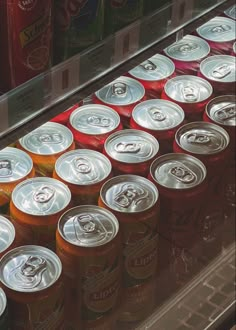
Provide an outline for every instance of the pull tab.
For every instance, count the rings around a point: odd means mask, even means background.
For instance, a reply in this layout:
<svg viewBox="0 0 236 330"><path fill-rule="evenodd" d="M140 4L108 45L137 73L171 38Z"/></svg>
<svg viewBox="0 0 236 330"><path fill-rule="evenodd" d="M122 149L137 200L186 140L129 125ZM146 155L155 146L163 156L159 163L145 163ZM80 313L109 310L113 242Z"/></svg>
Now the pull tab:
<svg viewBox="0 0 236 330"><path fill-rule="evenodd" d="M209 136L205 134L193 133L191 133L187 135L187 142L193 144L205 145L209 143L210 141L211 143L211 139L210 136Z"/></svg>
<svg viewBox="0 0 236 330"><path fill-rule="evenodd" d="M77 157L79 158L75 158L73 162L74 167L76 171L83 174L87 174L91 172L92 168L92 167L89 160L87 158L83 157Z"/></svg>
<svg viewBox="0 0 236 330"><path fill-rule="evenodd" d="M115 143L114 150L118 153L125 153L132 154L140 152L142 146L141 143L124 142L120 142L116 144Z"/></svg>
<svg viewBox="0 0 236 330"><path fill-rule="evenodd" d="M231 66L227 64L223 64L221 65L216 67L212 72L212 76L217 79L222 79L229 75L230 74L232 70L231 71Z"/></svg>
<svg viewBox="0 0 236 330"><path fill-rule="evenodd" d="M225 120L231 119L236 117L236 105L230 104L227 105L217 110L215 113L216 118L217 118L222 121L227 121Z"/></svg>
<svg viewBox="0 0 236 330"><path fill-rule="evenodd" d="M114 203L118 206L124 208L129 208L132 204L135 206L143 200L145 200L147 198L148 194L148 192L143 189L139 186L134 184L126 184L121 187L120 192L116 195L114 199Z"/></svg>
<svg viewBox="0 0 236 330"><path fill-rule="evenodd" d="M96 231L96 225L94 221L94 217L92 215L88 214L83 214L85 215L82 215L75 217L74 221L76 221L79 225L81 230L85 232L86 233L92 233Z"/></svg>
<svg viewBox="0 0 236 330"><path fill-rule="evenodd" d="M41 271L46 269L47 262L46 261L44 258L37 256L29 256L29 257L23 265L21 266L20 271L23 276L28 277L34 277L38 275Z"/></svg>
<svg viewBox="0 0 236 330"><path fill-rule="evenodd" d="M47 203L53 198L55 194L55 190L52 187L48 186L43 186L37 190L33 195L33 200L38 203L42 204Z"/></svg>
<svg viewBox="0 0 236 330"><path fill-rule="evenodd" d="M140 65L144 70L149 71L153 71L157 70L157 66L150 60L146 60L146 61L140 64Z"/></svg>
<svg viewBox="0 0 236 330"><path fill-rule="evenodd" d="M175 166L170 169L169 173L175 177L178 180L183 183L188 184L193 182L196 180L196 176L189 168L182 164Z"/></svg>
<svg viewBox="0 0 236 330"><path fill-rule="evenodd" d="M46 133L39 136L39 141L43 144L59 144L63 142L63 138L61 134L60 133L56 133L48 134L50 133Z"/></svg>
<svg viewBox="0 0 236 330"><path fill-rule="evenodd" d="M153 120L156 121L161 122L165 120L167 118L165 114L159 109L155 107L152 107L148 109L148 113Z"/></svg>
<svg viewBox="0 0 236 330"><path fill-rule="evenodd" d="M189 83L188 85L183 85L182 90L181 90L184 100L188 102L194 102L198 100L199 99L200 89L199 87L193 84Z"/></svg>
<svg viewBox="0 0 236 330"><path fill-rule="evenodd" d="M104 116L97 116L93 115L93 116L88 117L87 121L89 125L97 127L110 127L111 125L111 119Z"/></svg>
<svg viewBox="0 0 236 330"><path fill-rule="evenodd" d="M122 96L120 97L126 96L127 90L127 86L126 84L121 82L117 82L112 85L112 94L118 96Z"/></svg>
<svg viewBox="0 0 236 330"><path fill-rule="evenodd" d="M211 31L212 33L219 34L225 33L232 30L231 26L224 24L220 25L219 25L212 28Z"/></svg>
<svg viewBox="0 0 236 330"><path fill-rule="evenodd" d="M188 54L191 53L200 48L199 45L198 45L195 43L187 43L180 45L178 49L179 51L180 52L184 54Z"/></svg>
<svg viewBox="0 0 236 330"><path fill-rule="evenodd" d="M13 172L12 168L12 164L11 161L6 159L7 160L1 160L0 163L0 177L2 177L3 178L12 176Z"/></svg>

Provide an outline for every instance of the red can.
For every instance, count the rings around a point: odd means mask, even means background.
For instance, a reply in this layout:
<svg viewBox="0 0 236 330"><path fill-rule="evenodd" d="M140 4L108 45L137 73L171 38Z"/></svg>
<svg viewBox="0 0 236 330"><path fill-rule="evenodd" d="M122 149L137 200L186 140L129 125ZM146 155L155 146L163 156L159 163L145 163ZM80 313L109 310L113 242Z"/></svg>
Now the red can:
<svg viewBox="0 0 236 330"><path fill-rule="evenodd" d="M174 103L166 100L153 99L151 100L143 101L135 107L132 113L130 124L131 128L145 131L153 135L158 141L160 145L160 152L163 153L171 152L172 150L174 137L177 130L183 123L185 115L181 107Z"/></svg>
<svg viewBox="0 0 236 330"><path fill-rule="evenodd" d="M72 112L76 109L81 105L83 104L81 103L77 103L71 107L60 114L56 116L52 119L49 121L55 122L59 124L66 125L68 124L69 118Z"/></svg>
<svg viewBox="0 0 236 330"><path fill-rule="evenodd" d="M139 65L128 72L131 77L139 81L145 88L147 97L150 98L156 98L160 97L162 91L167 80L175 76L175 67L174 63L170 59L165 56L158 54L155 55Z"/></svg>
<svg viewBox="0 0 236 330"><path fill-rule="evenodd" d="M4 78L3 85L4 91L17 86L48 69L51 63L51 56L52 24L52 0L34 0L28 1L20 0L18 1L1 1L0 7L0 11L2 11L4 18L3 22L4 30L1 34L0 38L4 38L2 42L4 46L1 50L1 73Z"/></svg>
<svg viewBox="0 0 236 330"><path fill-rule="evenodd" d="M116 132L109 136L105 142L103 151L106 156L110 159L113 169L115 175L122 174L130 174L130 173L143 176L147 176L149 172L149 168L152 162L159 152L159 144L157 140L150 134L146 132L138 130L132 129L128 129Z"/></svg>
<svg viewBox="0 0 236 330"><path fill-rule="evenodd" d="M94 98L94 102L97 103L109 106L115 110L120 116L122 122L124 126L128 126L131 115L133 109L137 104L145 99L145 90L142 84L138 82L138 81L134 79L129 77L121 76L95 93Z"/></svg>
<svg viewBox="0 0 236 330"><path fill-rule="evenodd" d="M86 105L80 107L71 113L68 124L68 126L72 132L76 143L78 147L92 149L98 151L102 151L103 149L104 143L108 136L114 132L122 129L122 124L121 124L119 115L116 111L111 108L104 105L94 104Z"/></svg>
<svg viewBox="0 0 236 330"><path fill-rule="evenodd" d="M176 69L179 73L190 74L196 75L200 64L201 60L208 56L210 52L210 47L206 41L196 36L190 35L186 35L180 40L172 44L165 49L164 48L164 53L174 62Z"/></svg>
<svg viewBox="0 0 236 330"><path fill-rule="evenodd" d="M176 103L184 110L187 121L193 121L202 119L202 114L205 109L206 104L208 103L212 95L213 89L209 82L204 79L195 76L189 75L182 75L171 79L166 83L163 91L161 96L162 98Z"/></svg>

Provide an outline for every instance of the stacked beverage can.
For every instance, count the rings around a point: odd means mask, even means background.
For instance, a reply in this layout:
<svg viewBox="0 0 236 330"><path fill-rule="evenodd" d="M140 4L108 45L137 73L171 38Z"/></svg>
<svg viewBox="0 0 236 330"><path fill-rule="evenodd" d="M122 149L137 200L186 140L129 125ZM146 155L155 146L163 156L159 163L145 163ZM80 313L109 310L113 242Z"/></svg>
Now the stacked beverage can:
<svg viewBox="0 0 236 330"><path fill-rule="evenodd" d="M8 330L9 328L8 308L7 303L7 301L6 296L4 292L0 287L0 329L3 330Z"/></svg>
<svg viewBox="0 0 236 330"><path fill-rule="evenodd" d="M235 4L225 10L224 13L225 16L232 19L236 20L236 6Z"/></svg>

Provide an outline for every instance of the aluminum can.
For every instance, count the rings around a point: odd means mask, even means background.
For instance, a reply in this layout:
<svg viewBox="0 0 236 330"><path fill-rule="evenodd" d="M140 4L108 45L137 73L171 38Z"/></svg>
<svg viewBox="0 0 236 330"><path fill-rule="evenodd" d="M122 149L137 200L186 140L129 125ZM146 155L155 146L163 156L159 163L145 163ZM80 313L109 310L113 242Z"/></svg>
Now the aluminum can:
<svg viewBox="0 0 236 330"><path fill-rule="evenodd" d="M187 121L193 121L202 119L202 113L204 112L206 104L208 103L212 95L213 91L212 87L210 83L204 79L195 76L189 75L181 75L183 76L178 76L171 79L166 83L163 91L161 97L162 98L176 103L184 110Z"/></svg>
<svg viewBox="0 0 236 330"><path fill-rule="evenodd" d="M232 49L232 54L230 55L235 56L236 56L236 42L234 42Z"/></svg>
<svg viewBox="0 0 236 330"><path fill-rule="evenodd" d="M57 247L57 253L62 261L64 272L64 279L66 294L66 318L70 320L72 328L74 323L77 325L79 314L82 319L81 329L114 329L114 325L115 319L112 319L111 314L115 314L120 303L121 291L121 245L118 219L110 212L100 207L91 205L78 206L69 210L62 215L59 221L56 235ZM73 328L78 330L78 327Z"/></svg>
<svg viewBox="0 0 236 330"><path fill-rule="evenodd" d="M236 6L235 4L233 5L224 11L225 16L226 16L232 19L236 20Z"/></svg>
<svg viewBox="0 0 236 330"><path fill-rule="evenodd" d="M223 128L228 132L230 139L230 143L229 145L231 149L233 158L235 155L235 142L236 120L236 95L225 95L216 97L209 102L206 107L205 111L203 115L203 120L207 122L211 122L212 123L217 124Z"/></svg>
<svg viewBox="0 0 236 330"><path fill-rule="evenodd" d="M72 132L76 143L78 147L92 149L98 151L102 151L104 143L107 138L110 134L114 132L122 129L122 125L120 121L120 118L117 112L111 108L103 105L95 104L91 104L89 105L85 105L80 107L71 113L69 120L68 126Z"/></svg>
<svg viewBox="0 0 236 330"><path fill-rule="evenodd" d="M56 161L64 152L75 149L75 145L73 135L70 130L66 127L60 124L51 122L47 122L38 128L29 133L20 139L17 143L17 147L23 150L29 154L33 160L35 169L38 176L52 176L53 169Z"/></svg>
<svg viewBox="0 0 236 330"><path fill-rule="evenodd" d="M4 292L0 287L0 329L3 330L8 330L9 328L8 310L7 302L5 293Z"/></svg>
<svg viewBox="0 0 236 330"><path fill-rule="evenodd" d="M115 32L128 25L142 16L143 12L143 0L105 0L104 6L105 10L104 34L106 36L111 34Z"/></svg>
<svg viewBox="0 0 236 330"><path fill-rule="evenodd" d="M81 105L82 105L82 101L81 103L77 103L63 112L56 116L52 119L49 121L54 122L67 126L68 122L69 122L69 118L72 112L76 109Z"/></svg>
<svg viewBox="0 0 236 330"><path fill-rule="evenodd" d="M137 129L145 131L153 135L158 141L160 145L160 153L166 153L172 151L174 137L176 132L179 127L183 124L185 116L184 112L181 107L174 103L166 100L157 99L153 99L142 102L135 107L132 113L130 124L131 129Z"/></svg>
<svg viewBox="0 0 236 330"><path fill-rule="evenodd" d="M14 225L10 222L7 218L0 215L0 226L1 230L0 243L0 258L9 250L14 246L14 245L16 234ZM0 305L1 307L1 303Z"/></svg>
<svg viewBox="0 0 236 330"><path fill-rule="evenodd" d="M147 60L137 66L128 72L131 77L139 81L145 88L147 97L150 98L157 98L160 96L165 84L167 80L175 76L175 66L173 62L168 57L158 54L156 54Z"/></svg>
<svg viewBox="0 0 236 330"><path fill-rule="evenodd" d="M34 329L55 329L64 330L64 299L62 282L61 280L62 266L60 261L56 254L44 247L32 245L26 245L14 249L10 251L1 258L0 267L0 278L1 284L6 294L9 304L9 317L11 329L23 329L27 330Z"/></svg>
<svg viewBox="0 0 236 330"><path fill-rule="evenodd" d="M95 93L94 98L94 102L102 104L109 106L119 113L121 120L124 126L128 126L131 115L133 109L137 104L145 99L145 90L142 84L138 82L138 81L134 79L129 77L121 76Z"/></svg>
<svg viewBox="0 0 236 330"><path fill-rule="evenodd" d="M210 82L213 88L216 95L220 95L228 93L235 94L236 82L236 76L235 57L228 55L216 55L210 57L206 59L201 62L200 67L199 75Z"/></svg>
<svg viewBox="0 0 236 330"><path fill-rule="evenodd" d="M54 60L56 64L76 54L101 40L103 31L104 11L103 0L55 0L55 15L54 38L54 50L55 56Z"/></svg>
<svg viewBox="0 0 236 330"><path fill-rule="evenodd" d="M3 80L3 90L6 91L19 85L48 69L51 64L52 44L52 0L34 0L28 1L21 0L17 1L1 1L0 7L3 17L3 30L0 37L4 46L1 50L1 63L0 67Z"/></svg>
<svg viewBox="0 0 236 330"><path fill-rule="evenodd" d="M9 203L11 198L11 194L16 185L27 178L33 177L35 175L35 171L33 166L33 162L29 155L23 151L17 149L12 147L6 147L0 151L0 214L9 214Z"/></svg>
<svg viewBox="0 0 236 330"><path fill-rule="evenodd" d="M201 37L207 41L211 48L212 52L222 54L228 54L230 49L232 48L232 45L235 40L235 21L229 18L225 17L216 16L203 25L196 29L196 33Z"/></svg>
<svg viewBox="0 0 236 330"><path fill-rule="evenodd" d="M80 149L68 152L62 155L56 162L53 177L61 181L68 186L72 194L72 202L74 206L88 204L97 205L97 203L101 187L106 180L112 177L112 168L110 160L99 152L87 149Z"/></svg>
<svg viewBox="0 0 236 330"><path fill-rule="evenodd" d="M174 62L176 70L179 73L196 75L199 69L199 65L202 59L208 56L210 52L210 47L208 43L203 39L196 36L190 35L186 35L180 40L172 44L164 49L164 53Z"/></svg>
<svg viewBox="0 0 236 330"><path fill-rule="evenodd" d="M36 178L26 180L16 186L12 194L12 199L10 203L10 213L12 217L17 223L29 227L32 231L32 243L48 247L55 251L55 234L58 220L65 210L70 207L71 197L71 193L68 187L57 179L38 177Z"/></svg>
<svg viewBox="0 0 236 330"><path fill-rule="evenodd" d="M113 169L114 175L123 174L128 174L130 173L143 176L147 176L148 174L150 165L159 152L159 144L155 137L148 133L143 131L132 129L127 129L120 131L116 132L109 136L104 145L104 154L110 159Z"/></svg>
<svg viewBox="0 0 236 330"><path fill-rule="evenodd" d="M136 321L145 317L150 310L154 299L154 285L153 280L156 281L157 271L158 235L159 209L159 196L155 185L145 178L138 176L129 174L114 177L106 182L101 189L99 200L99 205L111 211L118 219L120 226L123 247L122 251L124 263L123 280L124 291L122 309L119 320L124 321Z"/></svg>

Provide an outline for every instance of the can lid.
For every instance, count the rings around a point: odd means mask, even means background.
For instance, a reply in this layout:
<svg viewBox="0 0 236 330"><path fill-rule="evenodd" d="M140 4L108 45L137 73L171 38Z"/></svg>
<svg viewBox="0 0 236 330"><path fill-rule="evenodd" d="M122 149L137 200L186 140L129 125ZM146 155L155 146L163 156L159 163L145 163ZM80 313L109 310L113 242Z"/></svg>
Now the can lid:
<svg viewBox="0 0 236 330"><path fill-rule="evenodd" d="M100 193L101 198L106 205L112 210L124 213L137 213L145 211L153 207L157 203L159 196L158 190L152 182L145 178L140 176L132 175L119 175L108 180L103 186Z"/></svg>
<svg viewBox="0 0 236 330"><path fill-rule="evenodd" d="M57 213L63 210L70 203L71 197L71 193L68 187L63 183L58 180L52 178L46 177L36 177L34 178L28 179L18 184L13 191L12 196L12 201L17 208L24 213L36 216L43 216L52 215Z"/></svg>
<svg viewBox="0 0 236 330"><path fill-rule="evenodd" d="M233 5L224 11L225 15L229 17L230 18L235 20L236 18L236 6L235 4Z"/></svg>
<svg viewBox="0 0 236 330"><path fill-rule="evenodd" d="M7 305L7 301L6 296L3 290L0 287L0 320L1 318L1 317L3 314L5 310Z"/></svg>
<svg viewBox="0 0 236 330"><path fill-rule="evenodd" d="M2 253L4 251L9 247L10 247L13 242L15 238L15 228L13 224L6 218L5 217L0 215L0 253Z"/></svg>
<svg viewBox="0 0 236 330"><path fill-rule="evenodd" d="M150 134L143 131L132 129L128 129L124 130L118 131L110 135L106 140L104 146L106 153L113 159L120 162L125 163L142 163L151 159L158 153L159 149L159 144L157 140Z"/></svg>
<svg viewBox="0 0 236 330"><path fill-rule="evenodd" d="M196 36L190 35L186 35L180 40L172 44L171 45L164 49L165 54L172 58L173 59L181 61L189 62L196 61L200 60L208 55L210 51L210 47L206 41Z"/></svg>
<svg viewBox="0 0 236 330"><path fill-rule="evenodd" d="M158 184L164 187L172 189L190 189L195 187L202 183L206 176L206 169L203 163L195 157L186 154L178 153L169 153L171 154L166 154L159 157L153 162L150 168L150 171L153 178Z"/></svg>
<svg viewBox="0 0 236 330"><path fill-rule="evenodd" d="M99 100L100 99L103 102L110 105L122 106L126 106L135 103L139 101L143 98L145 94L145 90L141 83L134 79L126 76L121 76L98 91L95 94Z"/></svg>
<svg viewBox="0 0 236 330"><path fill-rule="evenodd" d="M102 181L111 173L112 168L111 164L109 160L106 156L99 152L88 149L77 149L65 153L58 158L55 165L55 170L58 176L62 178L65 181L73 184L82 186L87 185L92 185Z"/></svg>
<svg viewBox="0 0 236 330"><path fill-rule="evenodd" d="M29 155L25 152L19 149L14 148L10 147L6 147L0 151L0 183L8 183L17 181L27 176L32 170L33 166L33 162Z"/></svg>
<svg viewBox="0 0 236 330"><path fill-rule="evenodd" d="M201 62L200 66L200 70L203 75L208 79L220 82L235 82L236 78L235 58L234 56L226 55L215 55L209 57Z"/></svg>
<svg viewBox="0 0 236 330"><path fill-rule="evenodd" d="M228 146L229 142L229 135L224 129L219 126L215 124L204 122L193 122L183 125L176 133L176 141L182 149L183 149L194 154L203 155L208 155L218 153L224 150Z"/></svg>
<svg viewBox="0 0 236 330"><path fill-rule="evenodd" d="M159 131L167 130L175 127L182 123L184 119L184 112L182 108L176 104L172 102L166 100L156 99L152 99L140 103L133 109L132 116L133 120L139 125L148 129Z"/></svg>
<svg viewBox="0 0 236 330"><path fill-rule="evenodd" d="M168 80L164 87L165 93L171 98L176 101L184 103L195 103L200 102L205 100L211 96L213 91L211 84L204 79L196 76L186 75L181 75L183 76L178 76Z"/></svg>
<svg viewBox="0 0 236 330"><path fill-rule="evenodd" d="M114 130L119 126L120 122L120 118L117 112L111 108L103 105L93 104L88 104L90 105L85 105L78 108L74 111L72 113L69 120L72 127L78 131L90 135L94 135L105 134Z"/></svg>
<svg viewBox="0 0 236 330"><path fill-rule="evenodd" d="M199 35L205 39L210 41L219 42L224 42L233 41L235 38L235 21L229 18L217 16L201 26L196 30Z"/></svg>
<svg viewBox="0 0 236 330"><path fill-rule="evenodd" d="M55 253L45 247L33 245L28 245L15 248L7 253L1 258L0 267L0 280L4 285L12 290L19 292L31 293L41 291L48 288L56 283L61 274L62 270L61 261Z"/></svg>
<svg viewBox="0 0 236 330"><path fill-rule="evenodd" d="M63 125L57 123L51 122L47 122L38 128L29 133L20 139L19 142L24 149L32 153L40 155L51 155L59 153L64 151L72 145L73 141L73 134L68 128Z"/></svg>
<svg viewBox="0 0 236 330"><path fill-rule="evenodd" d="M209 102L206 107L206 112L207 116L213 120L216 123L227 126L236 126L236 96L234 95L223 95L225 96L220 96L216 97Z"/></svg>
<svg viewBox="0 0 236 330"><path fill-rule="evenodd" d="M98 206L90 205L84 205L75 207L69 210L62 215L58 223L58 230L63 239L73 245L84 247L95 247L104 245L108 243L117 235L119 228L119 224L117 218L109 211L105 209Z"/></svg>
<svg viewBox="0 0 236 330"><path fill-rule="evenodd" d="M233 51L235 55L236 53L236 42L234 42L233 47Z"/></svg>
<svg viewBox="0 0 236 330"><path fill-rule="evenodd" d="M158 54L156 54L131 70L129 72L130 75L135 78L140 79L147 81L157 81L165 79L169 77L173 74L175 70L175 66L173 62L168 58L165 56Z"/></svg>

